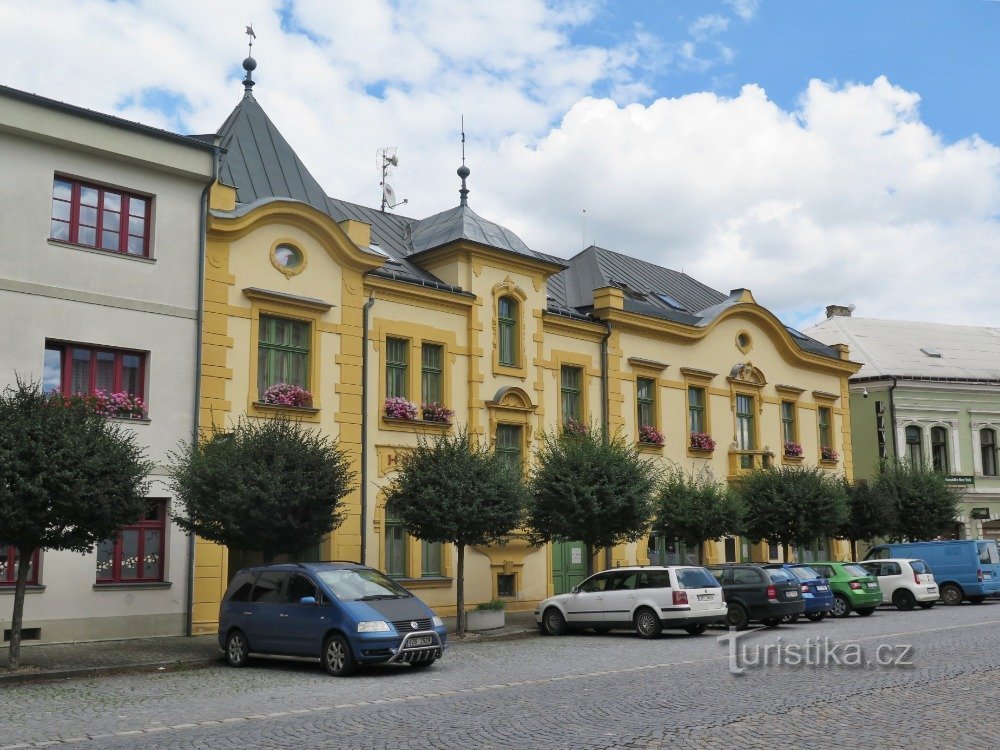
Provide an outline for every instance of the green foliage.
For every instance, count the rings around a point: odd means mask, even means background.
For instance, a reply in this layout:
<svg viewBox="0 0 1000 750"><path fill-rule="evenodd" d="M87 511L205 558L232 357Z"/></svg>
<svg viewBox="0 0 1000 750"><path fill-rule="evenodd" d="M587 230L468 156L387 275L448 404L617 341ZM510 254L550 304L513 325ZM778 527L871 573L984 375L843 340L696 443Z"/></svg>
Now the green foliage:
<svg viewBox="0 0 1000 750"><path fill-rule="evenodd" d="M147 476L154 466L145 459L144 449L136 445L134 433L100 415L81 398L42 393L38 384L19 381L16 386L6 388L0 397L0 542L14 545L26 555L40 548L88 553L101 541L116 535L122 526L137 522L147 510Z"/></svg>
<svg viewBox="0 0 1000 750"><path fill-rule="evenodd" d="M911 541L928 540L953 532L958 514L961 491L946 484L944 475L924 465L907 462L884 462L874 483L875 492L883 496L884 502L896 510L896 520L892 532L886 535L892 538Z"/></svg>
<svg viewBox="0 0 1000 750"><path fill-rule="evenodd" d="M716 481L707 469L697 475L687 473L678 468L668 472L660 485L656 503L657 511L653 529L667 538L680 540L690 547L697 548L700 556L702 541L715 540L740 533L742 510L738 497L723 483Z"/></svg>
<svg viewBox="0 0 1000 750"><path fill-rule="evenodd" d="M183 528L213 542L241 550L261 550L266 561L278 554L294 552L318 544L322 538L341 523L340 501L350 491L354 476L347 457L335 441L285 417L255 421L243 418L228 432L213 430L205 440L185 445L172 455L171 480L174 492L183 505L183 512L174 519Z"/></svg>
<svg viewBox="0 0 1000 750"><path fill-rule="evenodd" d="M817 539L835 536L843 526L848 514L846 494L841 480L816 467L794 466L753 470L743 475L734 487L744 511L742 532L754 542L765 540L781 544L787 554L789 546L794 543L808 544Z"/></svg>
<svg viewBox="0 0 1000 750"><path fill-rule="evenodd" d="M408 533L417 538L431 542L452 543L463 546L503 543L522 520L527 494L519 467L512 466L507 459L470 435L463 429L452 435L444 435L432 441L423 441L408 455L386 494L386 509L399 518Z"/></svg>
<svg viewBox="0 0 1000 750"><path fill-rule="evenodd" d="M475 609L481 611L500 611L505 609L506 602L501 599L494 599L487 602L480 603L476 605Z"/></svg>
<svg viewBox="0 0 1000 750"><path fill-rule="evenodd" d="M636 540L646 533L653 515L656 474L652 464L641 457L634 445L625 441L619 434L608 440L598 429L592 427L584 431L543 435L531 481L532 495L528 521L533 542L580 540L587 544L589 552Z"/></svg>
<svg viewBox="0 0 1000 750"><path fill-rule="evenodd" d="M848 504L848 514L837 535L852 541L863 541L871 543L878 539L890 537L894 534L898 522L896 506L889 495L879 489L877 485L861 478L849 483L845 478L844 483Z"/></svg>

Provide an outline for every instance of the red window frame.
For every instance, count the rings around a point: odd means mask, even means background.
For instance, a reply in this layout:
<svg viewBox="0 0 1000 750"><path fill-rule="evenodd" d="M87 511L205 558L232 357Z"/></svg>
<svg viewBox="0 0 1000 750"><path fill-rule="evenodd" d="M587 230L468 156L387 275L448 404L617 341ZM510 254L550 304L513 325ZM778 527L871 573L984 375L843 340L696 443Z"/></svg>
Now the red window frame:
<svg viewBox="0 0 1000 750"><path fill-rule="evenodd" d="M12 545L8 545L0 543L0 549L6 553L7 566L2 570L0 570L0 587L15 585L17 576L17 565L11 563L17 559L17 549ZM41 556L41 550L36 549L32 556L32 564L27 582L28 585L37 585L39 580Z"/></svg>
<svg viewBox="0 0 1000 750"><path fill-rule="evenodd" d="M100 569L101 561L97 561L96 584L162 582L164 578L167 522L166 517L166 500L155 500L150 502L150 513L136 524L122 527L113 542L110 567L105 570ZM137 544L135 576L123 577L122 570L125 532L137 532ZM144 575L145 567L143 561L150 554L157 554L157 570L154 576ZM154 551L147 548L146 532L159 530L159 543Z"/></svg>
<svg viewBox="0 0 1000 750"><path fill-rule="evenodd" d="M110 354L114 357L112 385L109 392L115 393L123 391L123 382L124 356L136 356L139 361L137 383L135 392L127 391L130 395L139 397L145 402L146 355L144 352L96 346L56 342L46 342L46 351L58 352L60 359L60 374L58 387L62 393L71 395L75 392L73 385L74 351L89 352L89 366L90 370L86 395L96 391L98 354ZM52 383L44 383L51 389Z"/></svg>
<svg viewBox="0 0 1000 750"><path fill-rule="evenodd" d="M121 190L56 175L53 182L50 238L100 250L136 257L149 257L152 198ZM87 216L86 209L94 209L93 217ZM94 237L87 236L91 230ZM92 199L94 203L83 203Z"/></svg>

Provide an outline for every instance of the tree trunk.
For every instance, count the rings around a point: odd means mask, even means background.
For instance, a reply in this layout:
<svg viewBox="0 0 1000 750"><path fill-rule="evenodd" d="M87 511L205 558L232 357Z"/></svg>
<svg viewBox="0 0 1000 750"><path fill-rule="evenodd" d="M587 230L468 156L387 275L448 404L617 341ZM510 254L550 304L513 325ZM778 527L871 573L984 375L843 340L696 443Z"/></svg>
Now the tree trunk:
<svg viewBox="0 0 1000 750"><path fill-rule="evenodd" d="M456 585L457 597L457 619L456 636L460 638L465 636L466 629L466 619L464 603L465 599L464 592L464 557L465 545L457 544L457 553Z"/></svg>
<svg viewBox="0 0 1000 750"><path fill-rule="evenodd" d="M783 562L787 563L791 562L790 553L790 546L788 542L782 542L783 552L784 557Z"/></svg>
<svg viewBox="0 0 1000 750"><path fill-rule="evenodd" d="M585 547L587 574L588 577L594 573L594 551L592 543L586 542Z"/></svg>
<svg viewBox="0 0 1000 750"><path fill-rule="evenodd" d="M26 550L19 547L18 552L19 557L11 623L11 634L9 650L9 668L14 669L20 666L20 650L24 603L26 592L27 579L34 550Z"/></svg>
<svg viewBox="0 0 1000 750"><path fill-rule="evenodd" d="M856 561L858 559L857 546L857 540L852 539L848 541L850 542L852 560Z"/></svg>

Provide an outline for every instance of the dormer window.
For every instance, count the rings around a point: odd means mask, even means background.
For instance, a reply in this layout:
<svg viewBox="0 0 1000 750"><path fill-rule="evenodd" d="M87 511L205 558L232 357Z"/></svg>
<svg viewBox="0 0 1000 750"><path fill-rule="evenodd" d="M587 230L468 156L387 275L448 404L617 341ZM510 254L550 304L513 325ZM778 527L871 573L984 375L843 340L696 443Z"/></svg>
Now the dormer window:
<svg viewBox="0 0 1000 750"><path fill-rule="evenodd" d="M500 366L518 367L517 335L518 319L518 302L514 297L507 295L499 298L497 311L498 321L498 357Z"/></svg>

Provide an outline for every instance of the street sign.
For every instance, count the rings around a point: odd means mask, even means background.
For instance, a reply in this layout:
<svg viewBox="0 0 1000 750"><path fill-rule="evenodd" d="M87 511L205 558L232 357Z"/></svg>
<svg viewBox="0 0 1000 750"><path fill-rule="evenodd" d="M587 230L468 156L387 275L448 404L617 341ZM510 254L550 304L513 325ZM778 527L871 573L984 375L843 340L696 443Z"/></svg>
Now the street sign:
<svg viewBox="0 0 1000 750"><path fill-rule="evenodd" d="M944 477L947 485L969 486L974 485L974 476L970 475L952 475Z"/></svg>

